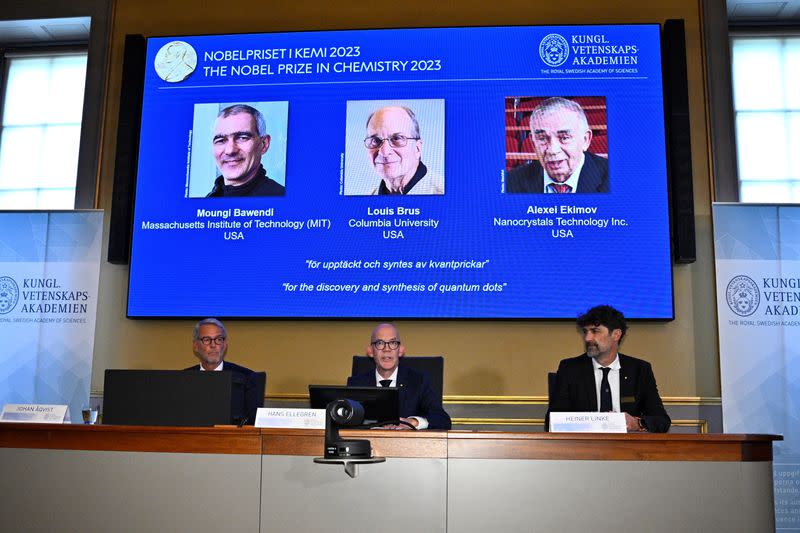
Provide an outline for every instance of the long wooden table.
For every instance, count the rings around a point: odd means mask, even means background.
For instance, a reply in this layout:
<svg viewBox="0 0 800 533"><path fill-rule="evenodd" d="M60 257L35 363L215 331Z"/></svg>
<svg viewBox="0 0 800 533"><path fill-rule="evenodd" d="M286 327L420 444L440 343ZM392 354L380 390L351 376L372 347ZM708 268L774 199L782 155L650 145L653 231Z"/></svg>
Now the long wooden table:
<svg viewBox="0 0 800 533"><path fill-rule="evenodd" d="M624 435L461 432L342 431L344 438L369 438L375 455L388 458L384 463L359 465L356 478L346 475L342 466L314 464L313 458L323 454L323 431L243 428L170 428L111 426L0 424L0 531L301 531L448 531L452 532L605 531L773 531L772 441L781 438L769 435L683 434L636 434Z"/></svg>

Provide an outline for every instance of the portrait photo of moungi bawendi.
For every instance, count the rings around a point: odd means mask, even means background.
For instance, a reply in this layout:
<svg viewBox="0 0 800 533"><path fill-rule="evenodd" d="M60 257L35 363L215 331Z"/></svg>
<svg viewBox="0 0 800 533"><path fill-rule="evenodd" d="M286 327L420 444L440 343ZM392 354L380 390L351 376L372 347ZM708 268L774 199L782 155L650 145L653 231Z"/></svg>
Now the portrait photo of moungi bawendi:
<svg viewBox="0 0 800 533"><path fill-rule="evenodd" d="M547 194L590 193L609 193L608 137L606 105L605 97L599 96L584 97L508 97L505 104L506 143L505 193L543 193Z"/></svg>
<svg viewBox="0 0 800 533"><path fill-rule="evenodd" d="M423 100L369 101L347 101L345 170L342 193L347 196L386 195L445 195L444 166L444 100Z"/></svg>
<svg viewBox="0 0 800 533"><path fill-rule="evenodd" d="M288 101L268 102L213 104L196 104L194 109L189 178L186 196L193 198L266 196L283 196L285 192L285 180L288 110Z"/></svg>

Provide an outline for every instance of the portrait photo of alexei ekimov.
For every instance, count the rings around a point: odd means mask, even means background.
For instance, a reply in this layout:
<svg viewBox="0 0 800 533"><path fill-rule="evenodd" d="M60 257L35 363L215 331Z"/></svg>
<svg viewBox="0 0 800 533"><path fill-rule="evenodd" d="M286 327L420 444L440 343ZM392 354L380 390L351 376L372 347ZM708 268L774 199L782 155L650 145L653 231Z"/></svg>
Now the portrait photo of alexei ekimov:
<svg viewBox="0 0 800 533"><path fill-rule="evenodd" d="M288 101L215 104L196 104L194 110L189 182L187 196L193 198L263 196L283 196L285 192L285 180L288 112Z"/></svg>
<svg viewBox="0 0 800 533"><path fill-rule="evenodd" d="M531 160L508 171L505 186L505 193L543 193L547 194L592 193L609 193L609 175L608 154L597 154L592 150L602 145L607 148L607 137L605 119L605 99L596 96L592 99L602 100L603 105L592 106L593 118L600 117L603 124L591 124L587 118L587 111L577 100L560 97L542 99L527 98L529 105L538 101L530 113L523 104L519 107L520 123L516 129L527 129L519 140L507 132L507 153L509 149L509 142L519 142L522 155L530 151ZM506 104L507 121L517 119L508 115L509 111L515 111ZM602 137L595 138L593 127L603 133ZM588 101L592 97L583 97Z"/></svg>
<svg viewBox="0 0 800 533"><path fill-rule="evenodd" d="M347 101L345 172L343 194L348 196L379 195L445 195L444 164L444 100L398 100L394 101Z"/></svg>

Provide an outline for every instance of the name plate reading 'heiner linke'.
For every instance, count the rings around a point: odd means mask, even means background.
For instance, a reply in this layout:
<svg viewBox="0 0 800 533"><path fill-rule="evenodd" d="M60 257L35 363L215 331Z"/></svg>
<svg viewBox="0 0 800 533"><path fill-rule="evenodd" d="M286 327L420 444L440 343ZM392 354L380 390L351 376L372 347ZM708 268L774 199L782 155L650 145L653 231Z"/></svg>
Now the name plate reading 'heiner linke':
<svg viewBox="0 0 800 533"><path fill-rule="evenodd" d="M45 423L66 423L70 421L68 412L67 405L48 405L26 404L5 404L0 417L0 422Z"/></svg>
<svg viewBox="0 0 800 533"><path fill-rule="evenodd" d="M627 429L625 417L624 413L614 412L551 412L549 431L554 432L608 433L626 433Z"/></svg>
<svg viewBox="0 0 800 533"><path fill-rule="evenodd" d="M271 428L314 429L325 429L325 409L283 408L258 408L254 427Z"/></svg>

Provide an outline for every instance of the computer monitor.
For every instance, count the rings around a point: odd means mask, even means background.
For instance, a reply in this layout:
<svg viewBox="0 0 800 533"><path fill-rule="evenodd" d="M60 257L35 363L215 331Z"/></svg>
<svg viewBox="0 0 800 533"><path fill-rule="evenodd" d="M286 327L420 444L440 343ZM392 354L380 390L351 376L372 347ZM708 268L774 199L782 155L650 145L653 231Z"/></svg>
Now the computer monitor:
<svg viewBox="0 0 800 533"><path fill-rule="evenodd" d="M363 405L365 413L364 425L381 425L385 423L396 423L399 419L399 389L394 387L342 386L328 385L309 385L309 392L311 408L325 409L330 402L343 399L356 401Z"/></svg>
<svg viewBox="0 0 800 533"><path fill-rule="evenodd" d="M108 369L105 373L103 411L103 423L118 425L188 426L211 426L232 423L231 399L232 395L232 372L194 372L175 370L124 370Z"/></svg>

